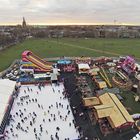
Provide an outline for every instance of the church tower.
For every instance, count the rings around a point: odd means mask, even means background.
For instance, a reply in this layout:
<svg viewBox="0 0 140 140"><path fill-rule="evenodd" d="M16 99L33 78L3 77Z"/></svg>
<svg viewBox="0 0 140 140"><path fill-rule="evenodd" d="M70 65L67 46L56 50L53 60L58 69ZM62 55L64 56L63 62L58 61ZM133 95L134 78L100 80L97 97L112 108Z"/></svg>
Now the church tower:
<svg viewBox="0 0 140 140"><path fill-rule="evenodd" d="M27 25L26 24L25 18L23 16L22 27L25 28L26 28Z"/></svg>

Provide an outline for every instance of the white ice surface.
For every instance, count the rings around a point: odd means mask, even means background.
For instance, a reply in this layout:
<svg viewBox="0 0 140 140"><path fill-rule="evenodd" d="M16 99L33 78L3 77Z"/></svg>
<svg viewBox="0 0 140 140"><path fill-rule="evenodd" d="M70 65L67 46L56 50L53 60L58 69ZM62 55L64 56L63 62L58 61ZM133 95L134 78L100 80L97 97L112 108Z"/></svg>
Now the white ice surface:
<svg viewBox="0 0 140 140"><path fill-rule="evenodd" d="M57 86L53 84L52 86L49 84L44 87L41 88L41 92L38 88L38 86L32 85L25 86L21 86L20 91L18 98L15 99L11 113L13 115L15 115L15 122L11 121L9 126L6 127L6 129L9 133L7 135L6 140L8 139L13 140L36 140L34 131L34 127L38 131L36 132L38 137L42 140L51 140L50 136L53 135L54 140L56 140L55 136L56 132L58 132L59 140L65 140L63 139L68 138L71 140L78 139L79 132L77 132L72 121L74 118L72 112L68 115L67 114L68 111L66 107L70 104L69 103L67 99L63 99L64 95L63 97L62 91L64 90L64 86L61 82L59 86ZM32 101L27 106L26 101L29 101L29 99L25 99L23 102L23 105L17 105L17 102L20 102L20 97L25 96L25 95L29 95L31 100L36 98L38 100L37 103L36 103ZM16 113L17 111L19 114L19 109L21 109L21 110L24 114L22 118L27 117L29 118L23 123L22 124L20 116L17 116ZM29 128L28 133L22 131L21 129L17 130L16 127L18 122L20 122L20 123L23 128L23 129L27 130L26 127L28 126ZM32 125L34 126L30 126L30 121L32 120L33 112L34 112L38 115L37 116L35 124ZM58 114L58 110L60 111L60 115L64 118L66 114L68 116L66 121L63 119L60 119L60 117ZM61 107L56 108L56 102L63 104L63 108ZM43 130L43 131L39 137L40 129L40 124L42 124ZM51 117L51 114L55 114L56 118L56 121L53 121L53 117ZM43 105L43 109L39 108L37 104ZM60 131L56 131L56 127L60 127ZM12 136L12 134L19 134L18 135L18 137ZM13 133L10 131L10 127L11 129L13 124ZM28 86L31 90L32 88L32 92L27 90ZM54 106L50 109L48 108L52 105ZM71 127L70 128L69 123L72 123ZM28 116L31 112L32 116ZM48 121L48 119L51 119L51 122ZM43 119L45 119L45 123L44 124ZM55 91L54 93L53 91L53 87ZM26 93L24 93L24 90L26 90ZM39 94L36 94L38 90ZM24 108L26 108L26 111L24 111ZM48 109L50 112L48 115ZM47 129L48 133L47 135L46 131ZM71 112L70 105L69 107L69 108ZM60 93L57 91L60 90ZM46 112L46 116L45 114L44 112Z"/></svg>

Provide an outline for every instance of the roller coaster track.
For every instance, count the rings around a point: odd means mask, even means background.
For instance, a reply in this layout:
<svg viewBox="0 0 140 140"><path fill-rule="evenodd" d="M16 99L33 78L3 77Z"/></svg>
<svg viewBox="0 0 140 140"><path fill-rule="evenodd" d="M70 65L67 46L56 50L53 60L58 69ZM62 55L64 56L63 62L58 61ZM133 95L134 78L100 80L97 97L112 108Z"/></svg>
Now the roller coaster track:
<svg viewBox="0 0 140 140"><path fill-rule="evenodd" d="M105 71L101 66L100 69L101 71L99 73L108 85L111 89L112 85L113 84L111 84L109 79Z"/></svg>

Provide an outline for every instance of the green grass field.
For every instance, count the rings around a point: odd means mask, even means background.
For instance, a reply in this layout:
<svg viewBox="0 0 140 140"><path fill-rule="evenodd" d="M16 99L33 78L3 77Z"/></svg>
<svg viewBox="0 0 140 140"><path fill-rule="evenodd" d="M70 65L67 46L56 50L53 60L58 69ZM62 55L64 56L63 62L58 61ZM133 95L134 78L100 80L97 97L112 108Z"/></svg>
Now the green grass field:
<svg viewBox="0 0 140 140"><path fill-rule="evenodd" d="M64 38L60 39L34 39L26 40L22 43L12 47L0 52L0 71L4 70L5 69L12 63L14 59L21 58L21 53L25 50L30 50L41 57L41 58L48 57L67 56L103 56L101 55L108 56L128 55L133 55L138 58L140 58L140 40L138 39L87 39L81 38L77 39L67 38Z"/></svg>
<svg viewBox="0 0 140 140"><path fill-rule="evenodd" d="M127 92L129 91L123 91L121 94L122 97L125 98L124 103L125 107L130 108L130 109L129 113L132 114L136 113L140 113L140 103L139 102L135 102L134 95L135 94L131 91Z"/></svg>

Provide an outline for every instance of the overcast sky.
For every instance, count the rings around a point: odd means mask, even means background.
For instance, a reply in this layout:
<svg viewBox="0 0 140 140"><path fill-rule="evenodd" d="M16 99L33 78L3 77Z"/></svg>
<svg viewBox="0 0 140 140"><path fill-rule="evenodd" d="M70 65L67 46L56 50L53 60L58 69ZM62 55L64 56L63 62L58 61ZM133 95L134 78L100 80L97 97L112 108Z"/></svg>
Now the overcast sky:
<svg viewBox="0 0 140 140"><path fill-rule="evenodd" d="M28 24L55 24L74 23L90 23L94 24L98 23L102 24L106 23L117 24L136 24L140 25L140 0L0 0L0 24L5 24L3 23L12 24L16 24L21 23L22 19L23 15L24 16Z"/></svg>

